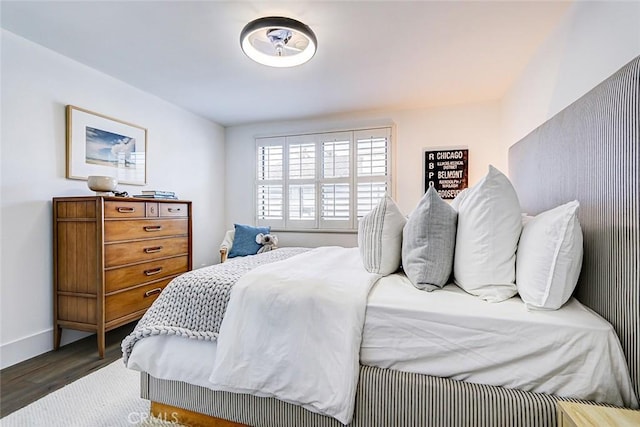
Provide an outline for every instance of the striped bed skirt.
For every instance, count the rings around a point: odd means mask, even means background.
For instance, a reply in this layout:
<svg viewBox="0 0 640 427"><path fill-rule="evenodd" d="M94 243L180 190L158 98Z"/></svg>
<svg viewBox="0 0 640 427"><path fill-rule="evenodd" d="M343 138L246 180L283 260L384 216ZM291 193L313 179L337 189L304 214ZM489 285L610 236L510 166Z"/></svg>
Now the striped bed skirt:
<svg viewBox="0 0 640 427"><path fill-rule="evenodd" d="M482 385L361 365L354 417L349 426L367 427L384 426L402 427L435 426L449 427L458 426L511 426L515 427L556 426L556 402L560 400L587 403L591 402L492 386ZM313 413L301 407L272 398L264 398L243 394L215 391L178 381L156 379L145 372L141 375L141 397L156 402L252 426L277 427L298 427L302 426L339 427L344 425L333 418Z"/></svg>

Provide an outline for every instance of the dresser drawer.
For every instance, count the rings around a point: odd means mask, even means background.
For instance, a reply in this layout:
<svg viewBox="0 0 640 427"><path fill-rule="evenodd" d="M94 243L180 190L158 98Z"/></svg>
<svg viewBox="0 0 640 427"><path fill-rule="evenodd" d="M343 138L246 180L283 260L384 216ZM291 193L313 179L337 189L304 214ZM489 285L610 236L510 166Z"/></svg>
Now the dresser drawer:
<svg viewBox="0 0 640 427"><path fill-rule="evenodd" d="M182 237L173 237L132 242L114 243L105 245L105 268L145 261L188 253L188 236Z"/></svg>
<svg viewBox="0 0 640 427"><path fill-rule="evenodd" d="M187 234L188 232L188 219L157 219L110 221L105 221L105 241L108 242L124 240L129 240Z"/></svg>
<svg viewBox="0 0 640 427"><path fill-rule="evenodd" d="M145 202L119 201L104 201L104 214L105 218L141 218L145 216Z"/></svg>
<svg viewBox="0 0 640 427"><path fill-rule="evenodd" d="M144 215L148 218L152 218L157 217L159 216L158 207L158 203L156 202L146 202L145 204L145 208L146 214Z"/></svg>
<svg viewBox="0 0 640 427"><path fill-rule="evenodd" d="M167 276L174 275L188 271L188 255L178 257L147 262L126 267L111 269L105 271L105 292L111 292L147 282L160 279Z"/></svg>
<svg viewBox="0 0 640 427"><path fill-rule="evenodd" d="M188 217L188 205L181 203L160 203L159 206L160 217Z"/></svg>
<svg viewBox="0 0 640 427"><path fill-rule="evenodd" d="M133 313L138 311L147 309L157 298L161 291L173 279L167 279L162 281L157 282L115 294L107 296L105 300L105 321L108 322Z"/></svg>

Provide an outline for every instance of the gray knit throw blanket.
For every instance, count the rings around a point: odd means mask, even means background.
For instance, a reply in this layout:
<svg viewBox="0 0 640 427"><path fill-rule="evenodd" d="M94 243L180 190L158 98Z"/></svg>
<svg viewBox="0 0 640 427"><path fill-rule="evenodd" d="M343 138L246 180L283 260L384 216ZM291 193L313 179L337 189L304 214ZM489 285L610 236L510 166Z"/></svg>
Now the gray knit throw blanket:
<svg viewBox="0 0 640 427"><path fill-rule="evenodd" d="M192 339L212 341L216 341L229 299L232 287L243 274L261 265L282 260L309 250L308 248L281 248L252 256L231 258L227 262L191 271L173 279L162 292L138 323L133 332L122 341L123 362L126 363L136 342L145 337L156 335L176 335Z"/></svg>

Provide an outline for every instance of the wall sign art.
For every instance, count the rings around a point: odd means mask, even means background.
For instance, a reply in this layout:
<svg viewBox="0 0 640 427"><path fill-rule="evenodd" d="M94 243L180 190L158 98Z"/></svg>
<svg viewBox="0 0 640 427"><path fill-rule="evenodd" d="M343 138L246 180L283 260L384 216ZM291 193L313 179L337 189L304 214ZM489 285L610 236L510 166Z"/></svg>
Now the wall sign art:
<svg viewBox="0 0 640 427"><path fill-rule="evenodd" d="M424 164L424 193L432 183L442 199L452 199L464 189L468 187L468 148L464 147L439 147L434 149L429 148L425 149L423 154Z"/></svg>

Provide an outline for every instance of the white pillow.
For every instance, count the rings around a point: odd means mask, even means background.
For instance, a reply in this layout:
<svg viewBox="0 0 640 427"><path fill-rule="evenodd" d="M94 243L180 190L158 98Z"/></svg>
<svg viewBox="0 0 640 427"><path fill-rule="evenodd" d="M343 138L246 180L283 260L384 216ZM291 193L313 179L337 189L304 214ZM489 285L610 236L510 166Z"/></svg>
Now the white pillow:
<svg viewBox="0 0 640 427"><path fill-rule="evenodd" d="M515 190L506 176L490 165L488 174L464 195L458 206L458 219L454 265L454 276L456 284L469 293L491 302L499 302L510 298L516 294L515 275L516 251L522 227L522 223L519 203Z"/></svg>
<svg viewBox="0 0 640 427"><path fill-rule="evenodd" d="M528 309L543 309L552 310L559 309L571 296L577 283L581 268L583 253L583 237L577 214L579 204L576 200L537 215L526 223L522 232L517 253L516 270L516 278L517 290Z"/></svg>
<svg viewBox="0 0 640 427"><path fill-rule="evenodd" d="M402 236L403 230L406 220L395 203L389 196L385 195L374 209L360 220L358 230L358 245L363 264L367 271L385 276L393 273L398 270L401 260Z"/></svg>
<svg viewBox="0 0 640 427"><path fill-rule="evenodd" d="M455 198L451 201L450 205L454 210L458 211L460 205L466 197L468 195L469 189L470 188L466 188L457 194Z"/></svg>
<svg viewBox="0 0 640 427"><path fill-rule="evenodd" d="M524 228L528 222L530 222L534 217L525 213L522 213L521 215L523 228L524 230Z"/></svg>

